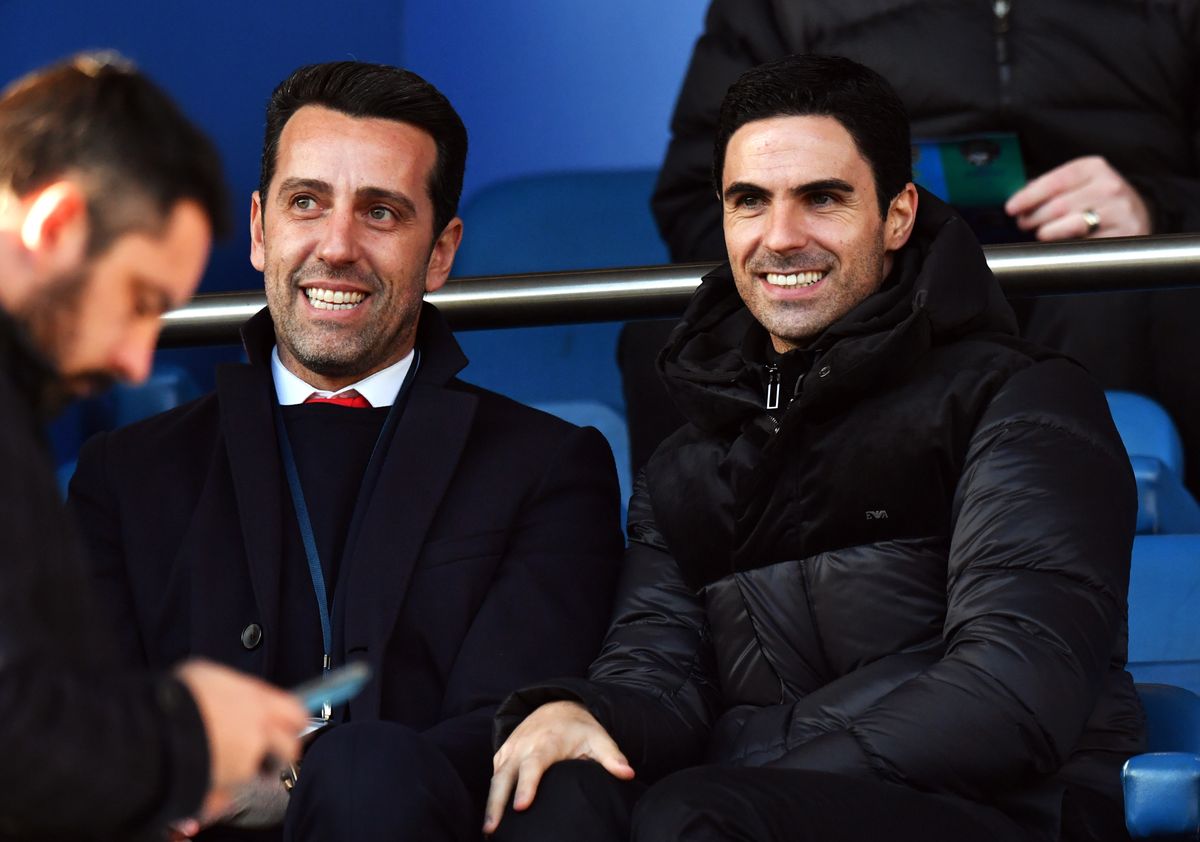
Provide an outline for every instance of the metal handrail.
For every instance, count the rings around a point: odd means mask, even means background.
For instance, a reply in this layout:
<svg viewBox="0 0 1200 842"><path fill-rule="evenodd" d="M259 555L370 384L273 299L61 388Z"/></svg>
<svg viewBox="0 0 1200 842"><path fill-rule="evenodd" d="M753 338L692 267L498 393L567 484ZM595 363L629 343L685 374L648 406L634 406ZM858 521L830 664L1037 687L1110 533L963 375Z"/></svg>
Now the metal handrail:
<svg viewBox="0 0 1200 842"><path fill-rule="evenodd" d="M704 274L717 264L702 263L662 266L465 278L453 280L425 298L437 306L455 330L623 320L679 315ZM1007 294L1014 297L1137 290L1200 285L1200 235L1169 235L1053 243L1025 243L984 247L986 259ZM266 303L262 291L201 295L184 307L166 314L160 344L164 347L237 343L239 326Z"/></svg>

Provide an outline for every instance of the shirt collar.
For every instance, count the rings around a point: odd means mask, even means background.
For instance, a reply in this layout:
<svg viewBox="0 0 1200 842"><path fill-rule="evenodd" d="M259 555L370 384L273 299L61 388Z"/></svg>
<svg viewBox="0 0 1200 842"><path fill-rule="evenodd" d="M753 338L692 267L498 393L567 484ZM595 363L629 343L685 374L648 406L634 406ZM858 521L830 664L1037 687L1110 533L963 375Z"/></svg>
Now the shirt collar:
<svg viewBox="0 0 1200 842"><path fill-rule="evenodd" d="M280 361L277 346L271 351L271 367L278 403L282 406L304 403L314 392L325 398L352 389L358 392L374 407L390 406L395 400L415 356L412 350L401 360L359 381L332 392L320 389L307 383L288 370Z"/></svg>

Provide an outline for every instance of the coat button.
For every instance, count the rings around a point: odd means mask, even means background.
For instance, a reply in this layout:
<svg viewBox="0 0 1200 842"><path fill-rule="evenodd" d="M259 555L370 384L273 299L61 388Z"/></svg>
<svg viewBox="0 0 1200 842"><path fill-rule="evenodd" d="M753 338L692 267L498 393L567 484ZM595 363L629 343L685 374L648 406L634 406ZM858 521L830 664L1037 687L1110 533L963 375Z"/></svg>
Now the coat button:
<svg viewBox="0 0 1200 842"><path fill-rule="evenodd" d="M245 628L241 634L241 641L244 647L248 650L253 650L259 645L262 639L262 631L260 626L255 623L251 623Z"/></svg>
<svg viewBox="0 0 1200 842"><path fill-rule="evenodd" d="M828 376L831 372L831 366L825 365L819 370L818 375L820 378L824 378Z"/></svg>

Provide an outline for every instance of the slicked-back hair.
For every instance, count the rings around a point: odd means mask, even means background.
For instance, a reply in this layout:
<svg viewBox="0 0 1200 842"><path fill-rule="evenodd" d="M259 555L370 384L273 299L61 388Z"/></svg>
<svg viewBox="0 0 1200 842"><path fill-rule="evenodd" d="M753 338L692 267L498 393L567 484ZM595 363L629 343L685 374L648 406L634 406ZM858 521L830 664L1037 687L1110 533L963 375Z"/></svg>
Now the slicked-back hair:
<svg viewBox="0 0 1200 842"><path fill-rule="evenodd" d="M351 61L306 65L296 70L275 89L268 104L259 186L261 201L265 205L277 162L279 139L285 125L295 112L305 105L319 105L355 118L381 118L409 124L430 134L436 146L437 157L426 188L433 205L435 237L456 216L462 188L467 151L467 133L462 120L444 95L416 73L392 66Z"/></svg>
<svg viewBox="0 0 1200 842"><path fill-rule="evenodd" d="M872 168L881 215L886 215L891 201L912 178L912 155L909 121L901 100L885 79L873 70L843 57L814 55L793 55L746 71L727 91L720 108L714 151L712 178L717 195L722 195L723 170L728 142L737 130L750 122L784 116L827 116L836 119L852 137L859 152Z"/></svg>
<svg viewBox="0 0 1200 842"><path fill-rule="evenodd" d="M193 200L204 210L216 237L228 233L230 222L229 203L218 154L212 143L182 112L164 92L125 59L114 53L87 53L34 72L12 83L0 95L0 187L22 198L65 177L78 180L86 194L89 228L88 257L102 254L119 236L132 231L159 232L178 201Z"/></svg>

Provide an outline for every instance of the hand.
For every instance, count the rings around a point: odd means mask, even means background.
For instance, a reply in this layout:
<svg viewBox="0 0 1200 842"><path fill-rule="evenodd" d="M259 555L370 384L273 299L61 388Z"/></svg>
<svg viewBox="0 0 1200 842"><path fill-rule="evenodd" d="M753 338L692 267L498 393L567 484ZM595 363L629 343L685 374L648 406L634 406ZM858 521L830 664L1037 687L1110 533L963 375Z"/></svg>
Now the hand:
<svg viewBox="0 0 1200 842"><path fill-rule="evenodd" d="M488 796L483 832L490 835L498 827L510 794L516 787L512 805L514 810L521 811L532 805L541 776L555 762L572 759L591 759L597 761L613 776L622 780L631 780L635 773L608 733L583 706L575 702L559 701L542 705L517 727L493 757L494 772Z"/></svg>
<svg viewBox="0 0 1200 842"><path fill-rule="evenodd" d="M201 660L190 660L176 669L176 675L188 688L196 702L207 733L210 757L210 791L201 810L205 821L227 813L236 788L261 774L266 766L282 762L295 762L300 752L299 734L307 722L306 713L296 698L257 679L216 664Z"/></svg>
<svg viewBox="0 0 1200 842"><path fill-rule="evenodd" d="M201 831L215 824L247 828L261 828L276 827L282 823L289 801L288 794L277 775L263 774L236 788L223 810L218 814L206 814L174 823L169 827L169 839L173 842L192 838Z"/></svg>
<svg viewBox="0 0 1200 842"><path fill-rule="evenodd" d="M1145 202L1137 192L1102 156L1088 156L1072 160L1038 177L1013 195L1005 205L1005 211L1016 218L1018 227L1026 231L1036 231L1037 240L1046 241L1090 237L1139 236L1151 233L1150 213ZM1090 234L1084 212L1091 210L1099 219L1099 228Z"/></svg>

